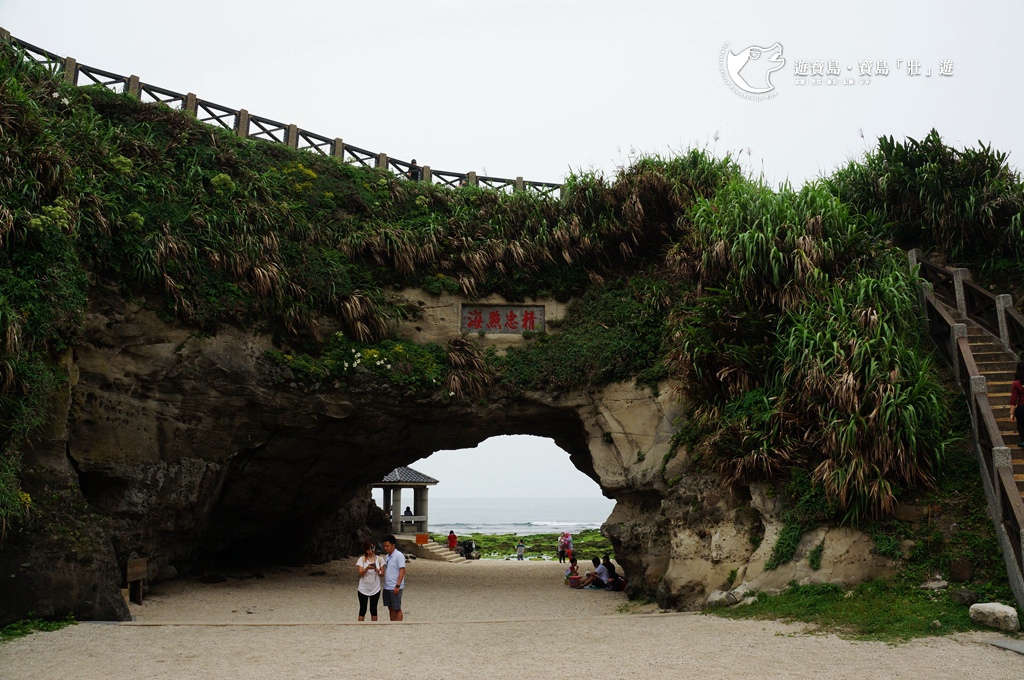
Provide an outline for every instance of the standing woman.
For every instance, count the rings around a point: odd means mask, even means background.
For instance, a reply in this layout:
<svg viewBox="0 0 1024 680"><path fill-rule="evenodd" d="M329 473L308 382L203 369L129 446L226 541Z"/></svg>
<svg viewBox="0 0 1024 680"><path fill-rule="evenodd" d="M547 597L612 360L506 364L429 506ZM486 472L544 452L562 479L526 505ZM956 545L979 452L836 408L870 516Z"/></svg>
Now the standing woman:
<svg viewBox="0 0 1024 680"><path fill-rule="evenodd" d="M1011 386L1010 407L1010 420L1015 423L1020 439L1018 446L1024 447L1024 361L1017 363L1013 382Z"/></svg>
<svg viewBox="0 0 1024 680"><path fill-rule="evenodd" d="M358 558L356 566L359 576L359 580L357 590L360 606L359 610L358 621L364 621L368 604L372 621L378 621L377 610L381 592L381 582L380 578L383 565L383 559L375 555L375 546L371 540L366 540L363 545L364 549L364 555Z"/></svg>

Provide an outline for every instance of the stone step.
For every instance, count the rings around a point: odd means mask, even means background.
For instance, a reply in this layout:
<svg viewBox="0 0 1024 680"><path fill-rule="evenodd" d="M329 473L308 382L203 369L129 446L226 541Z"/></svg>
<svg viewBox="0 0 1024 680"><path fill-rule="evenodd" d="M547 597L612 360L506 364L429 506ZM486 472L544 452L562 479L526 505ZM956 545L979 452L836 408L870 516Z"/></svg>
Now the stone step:
<svg viewBox="0 0 1024 680"><path fill-rule="evenodd" d="M972 346L971 351L976 363L988 363L1014 361L1013 358L1002 351L980 351Z"/></svg>
<svg viewBox="0 0 1024 680"><path fill-rule="evenodd" d="M987 376L990 374L1007 374L1012 375L1016 367L1016 362L1011 360L985 361L976 361L979 372Z"/></svg>
<svg viewBox="0 0 1024 680"><path fill-rule="evenodd" d="M396 536L397 539L404 552L415 554L417 557L436 561L445 561L451 563L461 563L469 561L465 558L456 554L456 553L433 541L429 541L424 544L415 544L415 537L401 536Z"/></svg>

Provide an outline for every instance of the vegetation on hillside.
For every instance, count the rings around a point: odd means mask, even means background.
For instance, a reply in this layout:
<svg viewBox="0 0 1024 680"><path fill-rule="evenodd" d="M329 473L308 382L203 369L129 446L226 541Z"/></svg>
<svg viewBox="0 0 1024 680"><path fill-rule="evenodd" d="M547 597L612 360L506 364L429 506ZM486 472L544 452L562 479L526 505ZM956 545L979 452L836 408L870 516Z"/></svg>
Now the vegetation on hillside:
<svg viewBox="0 0 1024 680"><path fill-rule="evenodd" d="M291 365L298 377L329 374L341 381L357 361L385 379L413 389L445 391L457 398L500 390L563 389L633 379L650 385L671 377L688 386L694 407L676 437L701 465L738 481L800 478L830 519L884 517L904 491L933 486L948 442L958 435L946 420L948 398L916 322L915 282L902 252L890 246L948 244L950 253L1007 253L1019 243L1021 183L1001 155L989 149L954 151L932 134L921 144L880 140L880 150L820 181L776 190L743 175L734 161L694 149L673 158L642 158L610 179L588 173L570 176L560 199L423 184L213 129L179 112L98 88L70 88L5 44L0 54L0 521L5 528L32 508L18 481L20 452L46 415L49 398L66 382L59 361L81 332L89 284L111 287L207 334L226 322L274 333L279 347L267 359ZM471 335L440 346L413 346L388 336L393 320L413 314L394 293L406 285L476 297L497 292L514 301L537 295L572 301L563 324L502 356L482 352ZM341 333L321 338L319 317L338 318Z"/></svg>

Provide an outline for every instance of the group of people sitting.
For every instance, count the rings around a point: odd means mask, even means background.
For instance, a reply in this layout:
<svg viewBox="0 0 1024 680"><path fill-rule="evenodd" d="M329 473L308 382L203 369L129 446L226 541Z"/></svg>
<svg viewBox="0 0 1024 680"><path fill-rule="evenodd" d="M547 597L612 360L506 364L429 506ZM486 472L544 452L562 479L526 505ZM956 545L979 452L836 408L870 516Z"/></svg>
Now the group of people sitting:
<svg viewBox="0 0 1024 680"><path fill-rule="evenodd" d="M578 581L577 588L601 589L615 591L620 591L624 589L626 584L625 580L617 571L615 566L610 560L609 555L605 554L599 560L596 556L592 559L594 570L588 570L582 578L579 578L577 558L571 557L565 574L567 582L571 585Z"/></svg>

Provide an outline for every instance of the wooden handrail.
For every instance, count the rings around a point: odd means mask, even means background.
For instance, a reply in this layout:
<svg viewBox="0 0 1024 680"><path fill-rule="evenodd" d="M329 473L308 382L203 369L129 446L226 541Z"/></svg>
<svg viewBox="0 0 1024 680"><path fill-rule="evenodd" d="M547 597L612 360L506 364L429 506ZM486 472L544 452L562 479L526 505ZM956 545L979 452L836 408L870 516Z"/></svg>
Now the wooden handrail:
<svg viewBox="0 0 1024 680"><path fill-rule="evenodd" d="M924 293L922 300L929 333L945 358L959 370L959 379L968 399L986 491L990 503L1001 509L1002 517L992 516L1010 578L1012 590L1019 606L1024 606L1024 546L1021 533L1024 528L1024 502L1010 466L1004 464L1006 447L986 392L973 393L972 379L980 374L967 337L960 337L950 342L952 329L958 323L935 298L948 296L950 304L956 304L957 278L963 286L963 295L967 316L999 338L999 312L1003 312L1011 349L1024 348L1024 316L1011 306L1000 309L996 296L970 281L954 276L952 271L925 261L918 261L921 277L931 282L935 295ZM1001 459L995 458L998 449ZM946 295L939 295L944 288Z"/></svg>
<svg viewBox="0 0 1024 680"><path fill-rule="evenodd" d="M955 305L956 301L955 296L953 272L945 267L926 261L918 262L920 275L925 280L932 284L935 295L945 301Z"/></svg>
<svg viewBox="0 0 1024 680"><path fill-rule="evenodd" d="M256 126L257 131L245 134L247 137L284 144L322 155L332 155L342 161L366 167L375 167L375 161L381 154L345 144L341 150L333 148L333 139L300 129L295 140L290 139L286 131L292 126L249 114L246 120ZM551 197L562 188L562 184L507 178L479 176L478 185L500 191L530 190L543 197ZM203 101L197 101L197 108L208 115L204 117L196 115L198 121L231 130L236 130L240 111ZM34 61L42 64L52 72L61 71L67 62L65 58L12 36L9 42L18 47ZM133 78L77 63L77 72L86 75L92 82L87 85L99 85L111 89L115 85L128 89L128 83ZM179 110L184 110L186 95L145 83L139 83L141 92L145 92L157 103L166 105L177 104ZM422 180L435 184L457 186L465 181L469 174L433 169L430 177ZM388 158L385 170L405 180L410 162ZM229 118L233 121L230 126L225 121ZM300 145L304 138L309 144Z"/></svg>
<svg viewBox="0 0 1024 680"><path fill-rule="evenodd" d="M1018 504L1011 503L1010 506L1011 513L1019 530L1024 529L1024 502L1020 502L1020 492L1013 476L1013 472L1011 466L998 466L998 476L1004 489L1011 498L1015 496L1018 500Z"/></svg>
<svg viewBox="0 0 1024 680"><path fill-rule="evenodd" d="M992 334L998 336L1000 334L996 303L996 296L984 288L969 280L962 282L968 316Z"/></svg>
<svg viewBox="0 0 1024 680"><path fill-rule="evenodd" d="M1008 335L1008 343L1011 350L1019 355L1024 354L1024 316L1014 307L1009 307L1004 310L1006 320Z"/></svg>
<svg viewBox="0 0 1024 680"><path fill-rule="evenodd" d="M1000 466L998 470L999 492L1002 497L1003 516L1002 520L1014 557L1015 562L1019 571L1024 575L1024 545L1022 545L1021 532L1024 527L1024 502L1022 502L1019 490L1013 476L1012 469L1008 466Z"/></svg>

